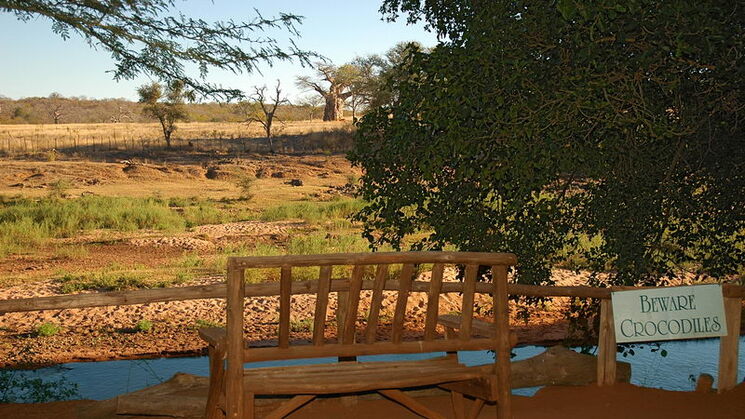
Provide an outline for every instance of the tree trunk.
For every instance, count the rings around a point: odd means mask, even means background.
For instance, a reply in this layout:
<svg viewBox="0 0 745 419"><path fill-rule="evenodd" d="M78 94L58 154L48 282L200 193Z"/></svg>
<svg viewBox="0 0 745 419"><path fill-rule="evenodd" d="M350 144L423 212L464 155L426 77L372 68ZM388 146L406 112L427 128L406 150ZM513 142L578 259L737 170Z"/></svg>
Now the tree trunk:
<svg viewBox="0 0 745 419"><path fill-rule="evenodd" d="M337 94L330 93L325 96L325 103L323 119L325 121L334 121L341 120L343 116L343 101Z"/></svg>

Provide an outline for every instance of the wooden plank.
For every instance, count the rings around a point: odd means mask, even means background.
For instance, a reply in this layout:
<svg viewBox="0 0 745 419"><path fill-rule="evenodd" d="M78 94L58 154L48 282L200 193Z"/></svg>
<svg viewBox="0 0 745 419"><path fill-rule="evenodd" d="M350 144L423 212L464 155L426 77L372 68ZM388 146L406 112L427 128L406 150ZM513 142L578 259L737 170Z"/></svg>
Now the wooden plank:
<svg viewBox="0 0 745 419"><path fill-rule="evenodd" d="M497 334L497 346L495 363L497 378L497 417L501 419L509 419L512 417L511 412L511 375L510 356L511 352L508 297L508 287L507 266L503 265L494 265L492 268L492 284L494 288L493 294L494 318Z"/></svg>
<svg viewBox="0 0 745 419"><path fill-rule="evenodd" d="M378 265L372 289L372 294L368 318L365 335L366 335L366 343L373 343L376 339L376 334L383 297L383 290L385 286L386 280L389 270L389 265L385 264Z"/></svg>
<svg viewBox="0 0 745 419"><path fill-rule="evenodd" d="M459 333L459 338L462 340L468 340L471 336L472 324L473 320L474 298L476 282L479 266L477 265L467 265L465 274L464 283L461 312L461 323Z"/></svg>
<svg viewBox="0 0 745 419"><path fill-rule="evenodd" d="M228 288L227 311L227 349L226 392L226 413L228 419L244 419L243 363L244 361L243 330L244 294L244 269L237 267L232 258L229 257L227 274Z"/></svg>
<svg viewBox="0 0 745 419"><path fill-rule="evenodd" d="M280 267L285 265L298 266L346 265L410 264L433 263L460 264L507 265L516 265L516 255L509 253L474 252L439 252L435 251L429 252L384 252L362 253L302 255L268 256L250 257L237 257L235 262L237 267L254 268Z"/></svg>
<svg viewBox="0 0 745 419"><path fill-rule="evenodd" d="M742 302L741 298L726 297L724 300L724 305L727 329L727 335L720 338L719 366L718 379L718 392L720 393L731 389L735 387L737 383L739 344L741 322Z"/></svg>
<svg viewBox="0 0 745 419"><path fill-rule="evenodd" d="M437 318L439 313L439 299L442 286L442 282L444 269L444 265L440 263L436 263L433 267L428 293L427 308L425 322L425 327L424 340L433 340L435 336L437 322Z"/></svg>
<svg viewBox="0 0 745 419"><path fill-rule="evenodd" d="M324 344L325 329L329 295L330 290L332 266L322 266L320 269L317 296L315 306L314 318L313 341L314 344L319 346Z"/></svg>
<svg viewBox="0 0 745 419"><path fill-rule="evenodd" d="M616 357L617 349L611 300L601 300L600 305L600 324L598 350L597 383L601 386L612 385L616 382Z"/></svg>
<svg viewBox="0 0 745 419"><path fill-rule="evenodd" d="M397 402L423 417L430 419L446 419L443 415L430 409L401 391L396 389L390 389L388 390L379 390L379 393Z"/></svg>
<svg viewBox="0 0 745 419"><path fill-rule="evenodd" d="M291 282L292 284L291 266L283 266L281 269L280 281L279 320L279 347L285 348L289 346L291 297Z"/></svg>
<svg viewBox="0 0 745 419"><path fill-rule="evenodd" d="M403 327L408 299L413 279L414 269L414 264L404 264L400 275L398 292L392 327L392 341L395 343L401 342L403 331Z"/></svg>
<svg viewBox="0 0 745 419"><path fill-rule="evenodd" d="M269 347L244 349L245 362L254 362L271 360L326 357L344 357L368 355L439 352L445 352L467 350L494 350L497 346L497 340L486 338L474 338L467 341L461 341L457 339L448 340L397 342L378 342L371 344L312 346L308 345L293 345L287 348ZM509 351L506 358L509 362Z"/></svg>
<svg viewBox="0 0 745 419"><path fill-rule="evenodd" d="M342 335L342 343L349 344L353 344L355 340L356 321L357 319L364 269L364 265L356 265L353 269L347 301L347 306L345 310L345 314L344 327Z"/></svg>
<svg viewBox="0 0 745 419"><path fill-rule="evenodd" d="M482 372L476 367L447 368L439 370L388 370L381 366L362 375L357 373L350 374L341 369L335 374L325 375L318 377L298 377L293 380L291 371L286 371L285 375L264 379L247 375L245 384L250 391L255 391L260 394L273 395L296 394L331 394L352 393L377 390L381 388L402 388L428 386L449 382L469 380L477 378ZM355 364L351 362L338 364L340 365Z"/></svg>
<svg viewBox="0 0 745 419"><path fill-rule="evenodd" d="M290 400L284 403L278 408L273 411L264 417L267 419L282 419L297 409L301 407L315 398L315 395L297 395Z"/></svg>

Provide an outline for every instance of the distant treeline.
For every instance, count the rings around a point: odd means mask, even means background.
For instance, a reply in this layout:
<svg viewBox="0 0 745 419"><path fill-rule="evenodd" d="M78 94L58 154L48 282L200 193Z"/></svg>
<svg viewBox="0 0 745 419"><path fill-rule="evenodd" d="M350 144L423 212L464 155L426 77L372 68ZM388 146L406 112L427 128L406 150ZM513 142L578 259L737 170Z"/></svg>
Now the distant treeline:
<svg viewBox="0 0 745 419"><path fill-rule="evenodd" d="M33 97L14 100L0 96L0 124L39 124L72 123L141 122L153 122L142 114L142 104L124 99L91 99L83 97L63 97L57 94L53 94L47 97ZM240 113L240 108L235 104L203 103L186 104L191 122L239 122L247 120L247 116ZM299 121L319 118L322 114L322 108L314 108L307 106L283 105L278 110L278 118L287 121Z"/></svg>

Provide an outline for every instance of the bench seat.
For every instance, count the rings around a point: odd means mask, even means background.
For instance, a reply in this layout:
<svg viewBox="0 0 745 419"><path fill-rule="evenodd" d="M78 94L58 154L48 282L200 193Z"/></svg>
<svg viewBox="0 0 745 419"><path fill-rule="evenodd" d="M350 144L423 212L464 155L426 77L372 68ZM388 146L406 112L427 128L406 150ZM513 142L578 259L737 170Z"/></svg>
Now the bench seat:
<svg viewBox="0 0 745 419"><path fill-rule="evenodd" d="M246 391L258 394L276 395L295 394L325 394L362 392L389 388L393 389L435 385L450 382L474 379L484 375L484 367L468 367L458 362L456 357L445 356L426 360L391 362L345 362L300 366L272 367L247 369L244 373L244 387Z"/></svg>

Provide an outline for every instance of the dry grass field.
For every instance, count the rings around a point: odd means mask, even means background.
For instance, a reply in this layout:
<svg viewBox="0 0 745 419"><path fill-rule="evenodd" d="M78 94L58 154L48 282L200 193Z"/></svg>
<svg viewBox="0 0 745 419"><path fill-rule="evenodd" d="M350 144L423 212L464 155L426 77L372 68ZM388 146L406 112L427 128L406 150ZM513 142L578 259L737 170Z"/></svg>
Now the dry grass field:
<svg viewBox="0 0 745 419"><path fill-rule="evenodd" d="M144 150L165 145L159 123L98 123L94 124L36 124L0 125L0 153L10 156L21 154L44 152L54 150L72 153L84 150L111 151L122 150ZM174 146L189 144L196 146L214 149L239 144L246 139L265 137L260 125L234 122L187 122L179 124L174 136ZM292 121L284 124L276 124L275 134L280 142L284 139L318 133L325 133L337 131L348 132L352 129L349 121L332 122L314 121Z"/></svg>

